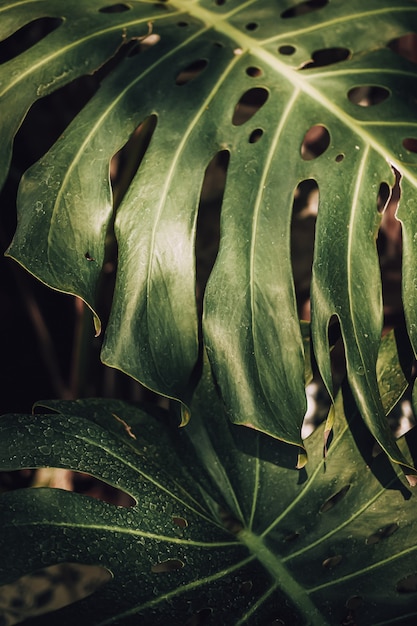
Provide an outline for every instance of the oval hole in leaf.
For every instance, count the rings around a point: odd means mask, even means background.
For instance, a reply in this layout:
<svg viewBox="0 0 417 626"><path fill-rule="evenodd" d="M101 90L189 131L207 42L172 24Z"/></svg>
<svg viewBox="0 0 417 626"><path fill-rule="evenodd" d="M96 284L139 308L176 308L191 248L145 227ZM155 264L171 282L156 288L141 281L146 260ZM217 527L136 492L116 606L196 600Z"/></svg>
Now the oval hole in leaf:
<svg viewBox="0 0 417 626"><path fill-rule="evenodd" d="M215 4L219 6L221 6L225 4L226 4L226 0L215 0Z"/></svg>
<svg viewBox="0 0 417 626"><path fill-rule="evenodd" d="M356 595L358 596L351 596L346 602L346 608L353 611L357 610L362 606L364 601L362 596Z"/></svg>
<svg viewBox="0 0 417 626"><path fill-rule="evenodd" d="M336 506L345 496L349 490L352 485L348 484L341 489L336 493L326 500L320 508L320 512L323 513L327 512Z"/></svg>
<svg viewBox="0 0 417 626"><path fill-rule="evenodd" d="M312 160L322 155L327 149L330 143L330 134L326 127L322 125L314 125L305 134L301 147L301 155L304 161Z"/></svg>
<svg viewBox="0 0 417 626"><path fill-rule="evenodd" d="M417 63L417 33L408 33L404 35L391 41L388 46L392 51L406 59L414 63Z"/></svg>
<svg viewBox="0 0 417 626"><path fill-rule="evenodd" d="M179 528L184 529L188 526L188 523L186 519L182 517L177 516L173 516L172 519L173 524L179 527Z"/></svg>
<svg viewBox="0 0 417 626"><path fill-rule="evenodd" d="M245 25L246 30L250 31L254 31L259 28L259 24L255 22L250 22Z"/></svg>
<svg viewBox="0 0 417 626"><path fill-rule="evenodd" d="M269 96L267 89L260 87L256 87L251 89L250 89L243 94L237 104L236 104L232 118L232 124L236 126L242 125L252 118L255 114L266 102Z"/></svg>
<svg viewBox="0 0 417 626"><path fill-rule="evenodd" d="M348 93L348 98L352 103L362 107L374 106L383 102L391 95L389 90L386 88L381 86L367 85L353 87Z"/></svg>
<svg viewBox="0 0 417 626"><path fill-rule="evenodd" d="M257 77L261 76L263 72L262 72L261 68L255 66L251 66L246 68L246 74L251 77Z"/></svg>
<svg viewBox="0 0 417 626"><path fill-rule="evenodd" d="M402 143L405 149L413 153L417 153L417 138L416 138L408 137L410 138L405 138Z"/></svg>
<svg viewBox="0 0 417 626"><path fill-rule="evenodd" d="M341 555L337 555L327 558L323 561L322 566L326 569L332 569L338 565L339 565L343 558Z"/></svg>
<svg viewBox="0 0 417 626"><path fill-rule="evenodd" d="M182 569L185 563L178 559L167 559L166 561L160 562L155 564L151 566L151 573L163 573L175 571Z"/></svg>
<svg viewBox="0 0 417 626"><path fill-rule="evenodd" d="M10 606L2 606L2 616L10 612L10 617L16 617L16 608L21 620L43 615L70 605L91 595L113 578L109 570L101 566L76 563L61 563L41 569L23 576L14 582L0 587L0 597L10 599ZM26 590L24 594L33 599L30 606L24 607L24 601L22 597L22 589ZM11 603L18 598L22 605L18 606Z"/></svg>
<svg viewBox="0 0 417 626"><path fill-rule="evenodd" d="M312 57L312 61L308 62L302 66L302 70L320 67L324 67L330 65L335 64L348 59L351 55L351 51L349 49L340 47L336 47L332 48L327 48L318 50L313 53Z"/></svg>
<svg viewBox="0 0 417 626"><path fill-rule="evenodd" d="M343 153L338 154L335 158L335 161L338 163L342 162L344 160L345 156Z"/></svg>
<svg viewBox="0 0 417 626"><path fill-rule="evenodd" d="M189 64L186 68L182 70L178 73L175 81L176 85L180 86L184 85L197 78L203 71L207 67L208 63L208 59L199 59Z"/></svg>
<svg viewBox="0 0 417 626"><path fill-rule="evenodd" d="M110 5L103 7L98 11L101 13L120 13L125 12L130 10L131 8L128 4L122 3L115 3L117 4Z"/></svg>
<svg viewBox="0 0 417 626"><path fill-rule="evenodd" d="M287 9L281 13L281 17L285 19L287 18L291 18L300 16L322 8L328 4L328 0L307 0L298 4L293 7Z"/></svg>
<svg viewBox="0 0 417 626"><path fill-rule="evenodd" d="M366 544L371 545L376 544L380 542L384 539L389 537L395 533L399 529L399 525L395 522L384 526L379 529L374 533L369 536L366 540Z"/></svg>
<svg viewBox="0 0 417 626"><path fill-rule="evenodd" d="M278 48L278 52L283 55L286 56L290 56L294 54L296 52L296 48L294 46L290 45L283 45Z"/></svg>
<svg viewBox="0 0 417 626"><path fill-rule="evenodd" d="M25 25L4 40L0 42L0 64L4 63L18 56L33 46L59 27L65 21L61 18L42 17L35 20Z"/></svg>
<svg viewBox="0 0 417 626"><path fill-rule="evenodd" d="M405 577L398 581L395 588L398 593L413 593L417 592L417 574L415 573Z"/></svg>
<svg viewBox="0 0 417 626"><path fill-rule="evenodd" d="M249 137L249 143L255 143L259 141L263 135L264 131L262 129L258 128L253 131L252 132Z"/></svg>

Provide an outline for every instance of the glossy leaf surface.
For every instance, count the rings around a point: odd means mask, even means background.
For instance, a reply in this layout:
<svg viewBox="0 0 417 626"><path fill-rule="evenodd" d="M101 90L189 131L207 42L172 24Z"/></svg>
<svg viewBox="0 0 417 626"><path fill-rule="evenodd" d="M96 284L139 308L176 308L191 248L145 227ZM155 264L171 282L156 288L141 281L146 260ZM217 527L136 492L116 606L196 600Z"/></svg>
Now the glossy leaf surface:
<svg viewBox="0 0 417 626"><path fill-rule="evenodd" d="M301 181L315 180L319 193L312 285L312 336L314 352L327 387L332 390L327 331L332 315L339 319L345 346L349 380L363 419L388 455L398 463L406 463L388 429L374 371L382 327L381 279L375 242L381 217L376 208L381 183L393 184L393 165L402 175L401 219L404 233L404 304L410 338L416 350L415 258L417 157L411 147L415 131L416 65L396 52L391 43L417 28L417 7L414 1L360 0L297 4L288 0L128 2L116 13L104 0L66 1L0 2L0 36L5 39L25 24L46 16L62 22L40 42L0 66L0 91L2 159L0 175L4 178L10 156L12 138L32 102L104 63L125 41L137 44L103 81L99 89L47 154L24 175L19 194L19 226L8 253L51 287L79 295L95 310L108 232L116 212L115 229L118 245L118 274L102 357L106 363L119 368L161 393L190 404L191 380L199 355L199 316L196 305L195 246L197 216L206 168L218 152L228 152L229 160L221 214L219 254L205 290L202 337L230 419L291 443L301 444L300 429L305 410L303 345L299 328L291 262L290 230L294 193ZM109 181L110 160L141 124L149 131L138 170L116 211ZM311 147L307 139L312 128L321 131L324 143Z"/></svg>
<svg viewBox="0 0 417 626"><path fill-rule="evenodd" d="M305 469L296 470L296 449L258 432L229 423L209 373L205 372L193 402L194 418L185 429L170 428L167 414L156 418L122 402L109 400L57 401L42 403L58 413L31 416L7 415L0 420L0 466L3 470L47 465L87 472L130 494L137 501L131 508L119 507L78 494L46 488L20 490L0 496L0 517L2 521L0 581L6 584L24 574L58 562L99 564L112 572L113 579L92 596L56 613L34 619L33 625L89 623L95 626L111 624L192 624L204 616L207 624L261 625L277 623L324 626L354 619L358 626L402 623L398 619L416 620L415 593L405 591L415 571L416 498L384 454L373 456L373 439L363 425L347 386L337 399L334 433L327 456L323 458L323 431L320 427L305 443L311 460ZM395 359L395 343L390 335L379 363L379 385L388 410L401 395L407 384ZM399 444L405 456L417 453L415 434L413 430Z"/></svg>

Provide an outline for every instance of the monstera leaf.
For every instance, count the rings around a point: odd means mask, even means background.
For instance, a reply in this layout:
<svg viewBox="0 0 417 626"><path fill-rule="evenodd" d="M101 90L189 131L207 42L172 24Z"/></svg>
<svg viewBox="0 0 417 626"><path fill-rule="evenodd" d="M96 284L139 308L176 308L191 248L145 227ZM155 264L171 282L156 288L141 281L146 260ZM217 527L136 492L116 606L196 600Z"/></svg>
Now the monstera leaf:
<svg viewBox="0 0 417 626"><path fill-rule="evenodd" d="M6 175L13 137L32 103L80 76L94 72L126 43L125 58L109 69L98 90L52 147L23 177L18 198L18 230L7 253L51 287L82 297L95 312L108 234L114 228L118 246L117 279L102 354L103 362L118 368L162 394L182 401L182 422L186 423L203 340L231 422L246 425L289 443L301 445L300 428L305 411L303 343L299 328L291 261L291 222L294 194L302 181L314 181L319 191L312 284L312 342L319 368L329 391L333 392L327 330L332 317L338 318L344 340L349 381L363 419L392 460L407 465L387 426L375 374L382 324L381 276L375 242L381 218L376 202L382 185L394 185L394 167L402 178L402 203L398 213L403 229L403 294L408 330L413 346L417 346L416 244L415 64L396 52L401 37L417 29L417 9L414 1L372 0L319 0L297 3L291 0L171 0L163 2L132 0L112 5L106 0L0 1L0 35L4 40L29 23L47 19L48 34L0 67L1 145L1 178ZM219 252L205 291L202 320L196 302L195 246L200 198L208 167L220 153L228 164L221 212ZM110 161L136 131L142 138L138 169L120 203L113 201L109 175Z"/></svg>
<svg viewBox="0 0 417 626"><path fill-rule="evenodd" d="M374 454L374 441L360 419L348 386L337 396L334 434L325 459L322 453L322 429L317 430L305 443L311 459L307 469L296 470L296 449L263 434L232 424L223 414L222 405L207 369L193 401L194 418L185 429L169 429L167 415L160 421L123 402L107 400L61 401L43 403L57 414L3 416L0 422L0 468L6 469L52 465L89 473L125 491L136 501L133 507L119 507L82 495L49 488L27 489L3 494L0 499L0 517L2 521L0 582L7 583L30 571L59 562L98 564L110 570L112 580L89 598L33 621L33 625L88 623L94 625L127 624L280 624L303 625L349 624L366 625L412 623L417 617L415 596L415 542L417 502L402 478L399 468L390 464L384 453ZM395 344L392 334L385 342L379 365L379 384L386 411L398 400L407 384L396 359ZM413 430L399 444L404 456L417 449Z"/></svg>

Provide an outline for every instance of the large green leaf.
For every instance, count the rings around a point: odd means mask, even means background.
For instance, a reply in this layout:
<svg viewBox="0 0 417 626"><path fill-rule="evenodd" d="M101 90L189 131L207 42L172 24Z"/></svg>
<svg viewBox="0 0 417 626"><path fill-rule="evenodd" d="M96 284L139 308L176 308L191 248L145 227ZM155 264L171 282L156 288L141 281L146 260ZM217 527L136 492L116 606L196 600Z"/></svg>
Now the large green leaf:
<svg viewBox="0 0 417 626"><path fill-rule="evenodd" d="M102 356L107 364L120 368L152 389L190 404L190 383L198 358L199 321L195 301L195 237L200 194L207 166L220 150L230 154L222 211L219 255L206 289L202 327L205 345L230 418L291 443L301 444L300 427L305 411L303 348L298 324L291 263L290 229L294 193L300 181L315 179L320 196L316 233L312 288L312 341L318 365L329 391L332 385L327 332L332 315L339 319L345 346L349 380L363 419L391 459L406 464L387 426L376 380L375 368L382 325L381 280L375 241L381 217L376 208L381 183L393 184L393 165L402 175L402 206L399 212L404 231L404 303L410 337L416 350L415 233L417 229L415 200L417 155L404 147L403 140L415 138L416 66L387 47L393 40L417 28L417 7L413 0L361 0L303 3L298 13L290 0L211 0L129 1L112 13L104 0L15 1L0 1L0 37L6 37L27 22L45 16L62 18L62 24L42 41L0 67L3 177L7 168L12 138L31 102L102 64L123 42L140 39L151 30L155 45L143 45L139 54L130 53L103 81L99 90L47 154L25 174L19 192L18 229L8 253L48 285L81 296L94 310L108 229L114 219L108 166L113 155L125 144L137 126L144 122L151 142L117 211L115 228L118 244L118 275ZM315 159L302 150L307 132L319 125L328 144ZM258 97L257 112L249 119L238 117L244 93ZM383 101L367 107L353 97L356 87L366 93L374 87ZM307 63L327 50L326 62Z"/></svg>
<svg viewBox="0 0 417 626"><path fill-rule="evenodd" d="M323 429L319 429L305 442L311 459L307 469L296 470L296 449L258 432L232 424L224 416L216 389L207 369L193 402L194 418L186 428L170 430L166 416L160 421L120 401L98 400L47 402L58 414L26 416L8 415L0 420L0 468L9 469L50 465L88 472L130 494L137 502L132 508L118 507L77 494L44 488L14 491L0 496L0 517L2 521L0 583L8 583L25 573L62 561L104 565L114 578L92 596L57 613L34 619L33 625L88 623L95 626L109 624L193 624L206 617L205 624L257 624L326 625L353 622L359 626L413 623L417 616L415 594L404 591L411 587L415 570L417 500L404 482L398 466L392 466L385 455L372 456L374 440L365 429L346 385L337 398L334 434L326 459L322 454ZM395 359L395 343L390 336L379 366L379 382L387 411L398 400L407 384ZM399 444L405 455L416 450L414 432Z"/></svg>

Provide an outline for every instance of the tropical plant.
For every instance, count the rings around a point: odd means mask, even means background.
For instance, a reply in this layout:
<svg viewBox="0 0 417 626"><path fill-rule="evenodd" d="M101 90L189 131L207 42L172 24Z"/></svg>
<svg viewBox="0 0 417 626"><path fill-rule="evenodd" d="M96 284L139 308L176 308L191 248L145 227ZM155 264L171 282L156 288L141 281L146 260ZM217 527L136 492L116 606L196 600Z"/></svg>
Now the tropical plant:
<svg viewBox="0 0 417 626"><path fill-rule="evenodd" d="M416 619L414 545L416 503L408 484L415 483L414 431L396 441L386 417L411 384L411 360L417 346L415 267L417 221L416 196L415 65L405 49L417 27L416 2L312 0L298 4L290 0L169 0L165 2L134 0L110 6L101 0L0 1L0 35L4 40L29 24L42 19L44 37L0 66L1 139L0 176L3 183L8 170L14 137L31 104L87 73L100 72L100 86L50 149L22 176L18 197L18 227L7 254L50 287L79 297L92 309L97 335L101 332L105 266L109 258L117 259L116 281L102 349L102 360L171 400L170 411L139 408L119 400L46 401L38 404L52 413L4 416L1 421L0 466L5 470L51 466L89 473L131 495L135 505L123 509L69 492L48 489L24 490L1 495L2 547L1 583L9 582L28 572L58 562L97 564L108 569L113 579L89 598L66 609L59 618L64 625L81 618L92 624L336 624L410 624ZM406 322L384 337L381 271L376 240L385 208L397 179L401 196L396 215L402 228L402 301ZM291 233L298 197L306 191L319 196L311 279L311 324L299 323L300 302L295 263L296 237ZM317 369L333 401L326 423L303 443L300 430L306 410L305 386ZM333 321L341 332L347 376L339 390L331 360ZM209 216L207 193L213 171L220 215ZM133 147L134 157L111 178L110 165ZM209 260L200 257L207 222L212 226Z"/></svg>

